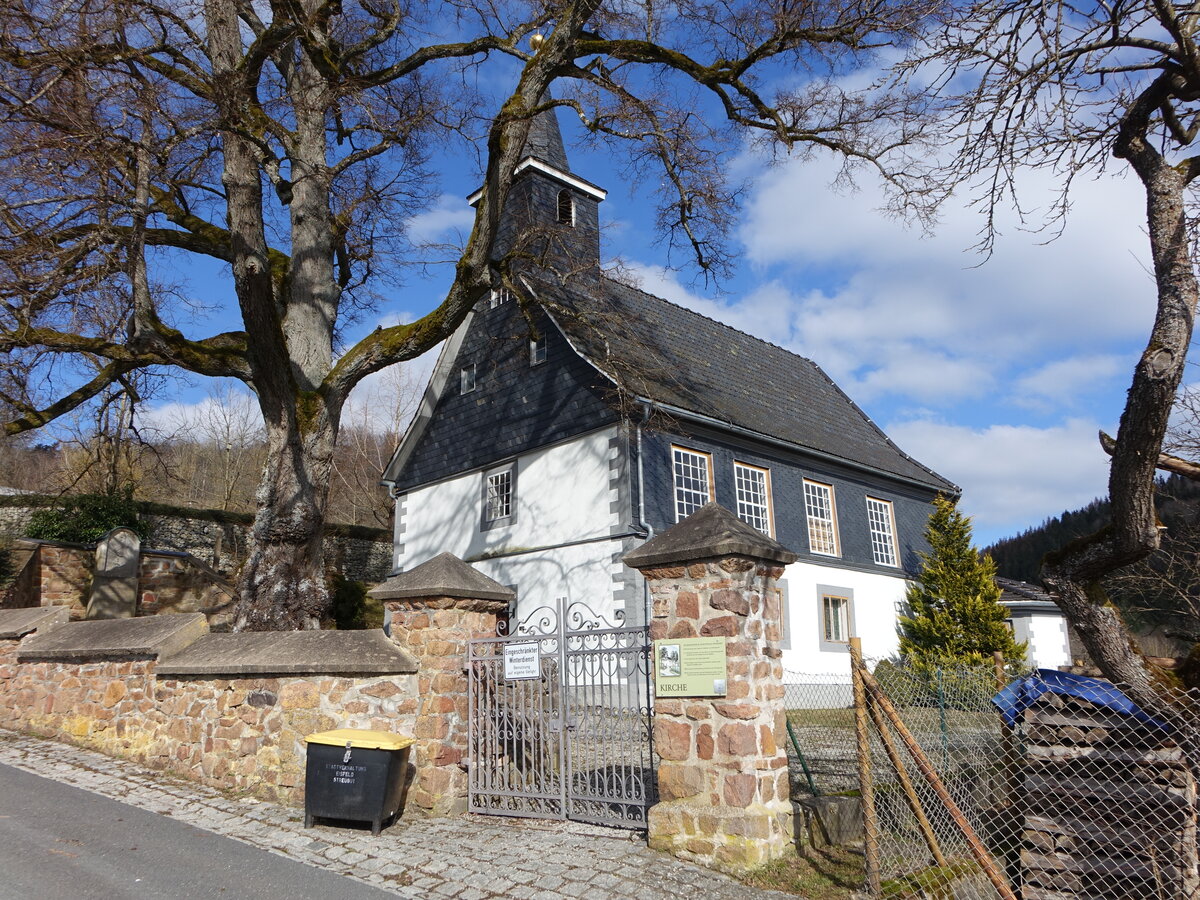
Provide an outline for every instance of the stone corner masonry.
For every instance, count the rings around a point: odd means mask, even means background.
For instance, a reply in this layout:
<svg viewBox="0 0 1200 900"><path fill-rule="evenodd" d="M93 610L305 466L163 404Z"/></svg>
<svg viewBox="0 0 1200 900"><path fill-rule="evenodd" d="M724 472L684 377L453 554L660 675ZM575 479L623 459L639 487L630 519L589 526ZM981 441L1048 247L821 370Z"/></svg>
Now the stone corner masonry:
<svg viewBox="0 0 1200 900"><path fill-rule="evenodd" d="M722 508L711 504L626 557L626 563L640 570L649 585L652 606L651 639L725 637L728 668L727 696L659 699L655 703L654 741L661 760L658 771L659 802L650 809L648 825L650 846L696 862L734 872L750 869L795 852L787 758L783 676L780 650L782 603L776 581L796 555L752 529Z"/></svg>
<svg viewBox="0 0 1200 900"><path fill-rule="evenodd" d="M413 735L414 781L408 793L408 805L433 816L459 815L467 810L468 680L465 668L470 639L495 636L498 619L505 614L515 594L447 552L391 579L370 592L384 603L390 618L390 636L414 657L417 665L417 714Z"/></svg>

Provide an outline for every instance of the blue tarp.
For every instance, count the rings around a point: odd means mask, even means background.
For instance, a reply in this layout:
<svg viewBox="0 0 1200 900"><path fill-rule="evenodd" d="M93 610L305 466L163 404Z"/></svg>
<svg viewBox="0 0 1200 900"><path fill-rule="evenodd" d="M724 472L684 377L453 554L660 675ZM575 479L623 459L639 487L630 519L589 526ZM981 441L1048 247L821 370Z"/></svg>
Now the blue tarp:
<svg viewBox="0 0 1200 900"><path fill-rule="evenodd" d="M1020 714L1046 693L1075 697L1128 716L1135 720L1167 730L1168 726L1146 714L1118 689L1108 682L1084 676L1066 673L1051 669L1038 669L1035 673L1010 685L994 697L991 702L1001 711L1005 721L1010 727L1015 726Z"/></svg>

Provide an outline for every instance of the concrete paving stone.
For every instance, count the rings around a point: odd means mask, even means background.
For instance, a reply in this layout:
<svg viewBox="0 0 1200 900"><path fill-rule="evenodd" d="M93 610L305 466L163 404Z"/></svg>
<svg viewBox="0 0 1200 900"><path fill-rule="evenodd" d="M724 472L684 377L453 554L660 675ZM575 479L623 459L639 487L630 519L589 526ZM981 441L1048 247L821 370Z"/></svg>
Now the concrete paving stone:
<svg viewBox="0 0 1200 900"><path fill-rule="evenodd" d="M563 896L577 898L593 892L593 889L587 884L583 882L567 882L562 885L559 891Z"/></svg>
<svg viewBox="0 0 1200 900"><path fill-rule="evenodd" d="M540 878L535 882L535 886L541 890L546 891L555 891L564 883L562 879L555 876L551 876L547 875Z"/></svg>

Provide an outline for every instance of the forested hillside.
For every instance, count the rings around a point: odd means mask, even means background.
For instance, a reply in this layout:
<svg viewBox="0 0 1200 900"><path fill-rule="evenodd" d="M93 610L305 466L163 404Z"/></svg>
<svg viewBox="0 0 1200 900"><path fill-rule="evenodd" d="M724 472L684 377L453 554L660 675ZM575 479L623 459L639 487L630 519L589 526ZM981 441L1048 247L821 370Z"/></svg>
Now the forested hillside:
<svg viewBox="0 0 1200 900"><path fill-rule="evenodd" d="M1103 526L1110 517L1110 505L1106 499L1097 499L1079 509L1066 511L1014 537L1001 540L983 551L992 555L1000 576L1039 584L1038 573L1043 556L1072 539L1092 533ZM1168 529L1179 528L1194 521L1200 511L1200 484L1175 475L1159 480L1157 492L1159 516Z"/></svg>
<svg viewBox="0 0 1200 900"><path fill-rule="evenodd" d="M1142 636L1153 633L1190 644L1200 640L1200 484L1178 476L1159 479L1157 494L1158 515L1164 527L1161 549L1139 565L1117 572L1105 582L1111 598L1122 608L1126 619ZM1111 509L1107 500L1096 500L1079 509L1067 511L1015 537L1002 540L984 550L993 556L1001 576L1040 584L1038 574L1042 557L1071 539L1093 533L1108 521Z"/></svg>

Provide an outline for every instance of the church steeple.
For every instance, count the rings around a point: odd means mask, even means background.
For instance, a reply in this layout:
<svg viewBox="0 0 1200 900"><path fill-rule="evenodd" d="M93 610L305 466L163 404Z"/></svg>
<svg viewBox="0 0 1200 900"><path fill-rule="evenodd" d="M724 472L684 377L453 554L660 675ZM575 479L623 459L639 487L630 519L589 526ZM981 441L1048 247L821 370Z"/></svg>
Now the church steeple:
<svg viewBox="0 0 1200 900"><path fill-rule="evenodd" d="M525 144L523 158L532 157L564 173L570 173L570 168L562 137L556 109L552 107L541 110L533 119Z"/></svg>
<svg viewBox="0 0 1200 900"><path fill-rule="evenodd" d="M549 106L537 113L530 125L522 156L515 169L515 178L504 208L495 250L497 257L507 253L520 242L531 241L530 251L546 260L546 266L564 271L576 271L600 264L598 206L607 192L571 172L555 107ZM480 191L468 198L473 206L478 200Z"/></svg>

